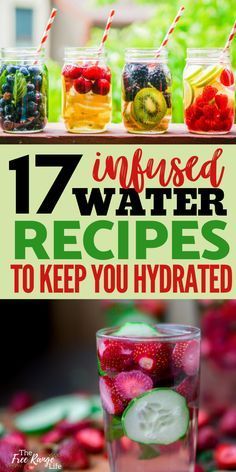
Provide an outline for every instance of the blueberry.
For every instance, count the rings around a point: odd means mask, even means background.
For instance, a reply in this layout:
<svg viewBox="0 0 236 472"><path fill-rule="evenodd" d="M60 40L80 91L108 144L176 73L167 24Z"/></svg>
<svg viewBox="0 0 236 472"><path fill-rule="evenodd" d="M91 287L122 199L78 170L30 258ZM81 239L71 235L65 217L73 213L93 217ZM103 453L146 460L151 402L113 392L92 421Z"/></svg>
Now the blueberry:
<svg viewBox="0 0 236 472"><path fill-rule="evenodd" d="M29 69L29 73L34 75L38 75L40 72L40 68L37 66L30 66Z"/></svg>
<svg viewBox="0 0 236 472"><path fill-rule="evenodd" d="M7 83L9 86L12 86L14 82L14 77L11 75L9 75L6 77Z"/></svg>
<svg viewBox="0 0 236 472"><path fill-rule="evenodd" d="M10 65L8 66L7 67L7 72L10 74L15 74L15 73L19 68L19 67L14 65Z"/></svg>
<svg viewBox="0 0 236 472"><path fill-rule="evenodd" d="M34 101L35 99L35 92L34 91L30 91L27 93L27 97L29 101L32 100Z"/></svg>
<svg viewBox="0 0 236 472"><path fill-rule="evenodd" d="M24 76L28 76L29 74L29 72L27 68L26 67L22 67L21 66L20 71Z"/></svg>
<svg viewBox="0 0 236 472"><path fill-rule="evenodd" d="M3 108L5 106L6 102L2 97L0 100L0 107Z"/></svg>
<svg viewBox="0 0 236 472"><path fill-rule="evenodd" d="M37 104L35 102L31 101L28 103L28 111L31 115L32 114L36 111L37 111Z"/></svg>
<svg viewBox="0 0 236 472"><path fill-rule="evenodd" d="M43 96L40 92L36 92L36 100L37 102L41 102L43 97Z"/></svg>
<svg viewBox="0 0 236 472"><path fill-rule="evenodd" d="M14 108L12 104L9 104L5 106L4 110L6 115L9 115L14 112Z"/></svg>
<svg viewBox="0 0 236 472"><path fill-rule="evenodd" d="M28 83L27 86L27 91L29 92L30 91L34 91L35 89L35 85L31 83Z"/></svg>
<svg viewBox="0 0 236 472"><path fill-rule="evenodd" d="M41 87L42 83L42 79L41 75L36 75L33 80L33 82L36 88L39 89Z"/></svg>
<svg viewBox="0 0 236 472"><path fill-rule="evenodd" d="M2 88L2 92L4 93L7 92L11 92L12 91L12 87L8 84L3 84Z"/></svg>

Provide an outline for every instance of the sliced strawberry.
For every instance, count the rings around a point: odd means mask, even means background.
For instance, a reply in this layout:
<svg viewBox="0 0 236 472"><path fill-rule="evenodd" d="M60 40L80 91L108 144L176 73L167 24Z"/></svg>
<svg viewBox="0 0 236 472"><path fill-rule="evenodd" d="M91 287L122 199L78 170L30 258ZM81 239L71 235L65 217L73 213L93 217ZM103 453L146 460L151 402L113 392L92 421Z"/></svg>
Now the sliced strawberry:
<svg viewBox="0 0 236 472"><path fill-rule="evenodd" d="M133 441L126 436L123 436L120 440L120 444L123 451L125 452L129 452L134 448L135 444Z"/></svg>
<svg viewBox="0 0 236 472"><path fill-rule="evenodd" d="M186 398L187 402L195 401L197 399L198 395L198 382L192 377L188 378L185 378L175 389L175 391Z"/></svg>
<svg viewBox="0 0 236 472"><path fill-rule="evenodd" d="M105 79L100 79L96 81L95 81L93 85L93 92L96 94L103 95L103 96L107 95L110 91L110 83Z"/></svg>
<svg viewBox="0 0 236 472"><path fill-rule="evenodd" d="M225 86L232 86L234 83L234 75L232 71L226 68L222 71L220 78L221 83Z"/></svg>
<svg viewBox="0 0 236 472"><path fill-rule="evenodd" d="M119 396L114 384L114 380L108 377L101 377L99 381L99 386L101 398L102 403L104 408L109 414L120 415L123 411L125 407L120 397Z"/></svg>
<svg viewBox="0 0 236 472"><path fill-rule="evenodd" d="M4 436L4 441L8 443L8 444L12 444L19 447L23 449L23 448L26 449L27 447L27 439L26 435L19 431L14 431Z"/></svg>
<svg viewBox="0 0 236 472"><path fill-rule="evenodd" d="M46 445L55 444L61 441L64 437L63 433L58 429L56 428L44 434L40 439L41 443Z"/></svg>
<svg viewBox="0 0 236 472"><path fill-rule="evenodd" d="M105 441L103 432L100 430L93 428L89 427L91 428L86 428L76 433L76 439L82 448L88 453L95 454L99 454L103 452L105 445Z"/></svg>
<svg viewBox="0 0 236 472"><path fill-rule="evenodd" d="M106 372L115 372L119 371L128 370L132 367L132 355L133 345L128 342L123 342L112 340L106 340L100 342L98 349L98 355L101 365L101 369Z"/></svg>
<svg viewBox="0 0 236 472"><path fill-rule="evenodd" d="M207 449L212 449L217 445L218 441L218 437L216 433L214 428L210 426L205 426L200 429L198 433L198 441L197 445L198 451L209 450Z"/></svg>
<svg viewBox="0 0 236 472"><path fill-rule="evenodd" d="M142 372L138 370L134 370L127 372L122 372L116 376L115 381L115 386L120 396L125 400L130 400L136 397L149 390L153 388L153 382L151 378Z"/></svg>
<svg viewBox="0 0 236 472"><path fill-rule="evenodd" d="M93 65L95 66L89 66L84 69L83 73L83 77L90 80L95 80L102 79L106 73L106 70L103 68Z"/></svg>
<svg viewBox="0 0 236 472"><path fill-rule="evenodd" d="M210 424L211 419L211 416L209 414L206 410L200 409L198 415L198 426L199 430L200 428Z"/></svg>
<svg viewBox="0 0 236 472"><path fill-rule="evenodd" d="M170 358L170 347L167 343L151 342L145 343L136 343L134 353L134 360L139 366L141 368L146 372L152 374L161 374L168 369Z"/></svg>
<svg viewBox="0 0 236 472"><path fill-rule="evenodd" d="M217 94L218 90L217 88L210 85L205 87L202 94L202 98L205 102L209 103L215 96Z"/></svg>
<svg viewBox="0 0 236 472"><path fill-rule="evenodd" d="M215 101L218 107L222 110L226 109L228 104L228 99L227 95L223 94L217 94L215 97Z"/></svg>
<svg viewBox="0 0 236 472"><path fill-rule="evenodd" d="M236 445L234 444L221 444L216 448L214 456L218 467L221 469L234 470L236 469Z"/></svg>
<svg viewBox="0 0 236 472"><path fill-rule="evenodd" d="M83 68L83 67L71 65L66 65L63 67L62 74L66 77L67 77L71 79L75 79L79 78L82 74L84 69Z"/></svg>
<svg viewBox="0 0 236 472"><path fill-rule="evenodd" d="M74 87L77 92L81 94L85 94L92 90L92 82L89 80L84 79L86 78L80 77L74 81Z"/></svg>
<svg viewBox="0 0 236 472"><path fill-rule="evenodd" d="M66 469L79 469L83 470L89 468L89 460L87 455L85 451L79 446L78 442L74 439L68 439L63 442L59 447L58 456L62 466Z"/></svg>
<svg viewBox="0 0 236 472"><path fill-rule="evenodd" d="M77 432L85 428L91 427L93 423L91 420L87 419L86 419L73 423L72 423L67 420L63 420L59 423L57 424L56 429L57 430L64 436L62 437L73 435Z"/></svg>
<svg viewBox="0 0 236 472"><path fill-rule="evenodd" d="M230 408L222 417L219 424L220 431L221 431L223 435L227 435L236 438L236 408Z"/></svg>
<svg viewBox="0 0 236 472"><path fill-rule="evenodd" d="M20 459L21 456L24 459L24 455L20 456L20 451L21 447L17 446L19 445L9 443L3 439L0 442L0 471L3 472L22 472L24 467L24 463L17 463L17 460L13 461L13 458L16 457Z"/></svg>
<svg viewBox="0 0 236 472"><path fill-rule="evenodd" d="M200 348L199 342L195 340L184 342L177 342L173 351L172 355L172 359L174 367L177 368L183 369L186 374L190 376L193 376L197 374L199 368Z"/></svg>

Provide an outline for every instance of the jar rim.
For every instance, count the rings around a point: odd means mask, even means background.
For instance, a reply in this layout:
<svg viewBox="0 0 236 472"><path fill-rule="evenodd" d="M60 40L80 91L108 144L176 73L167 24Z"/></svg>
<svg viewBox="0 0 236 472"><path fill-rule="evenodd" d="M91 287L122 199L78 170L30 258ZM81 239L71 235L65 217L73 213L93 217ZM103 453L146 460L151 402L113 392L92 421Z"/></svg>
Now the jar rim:
<svg viewBox="0 0 236 472"><path fill-rule="evenodd" d="M149 55L147 54L153 55L153 56L155 60L155 55L158 51L158 48L126 48L125 51L126 54L133 54L135 55L136 53L144 55ZM160 52L159 53L159 57L167 57L168 55L168 51L166 48L162 48Z"/></svg>
<svg viewBox="0 0 236 472"><path fill-rule="evenodd" d="M184 341L201 338L201 332L200 328L190 325L179 324L171 323L161 323L157 324L153 324L152 327L160 331L159 336L148 336L150 337L136 336L135 337L120 335L122 336L116 336L115 333L121 326L118 326L110 328L106 328L100 329L97 333L97 338L104 339L113 339L119 341L129 340L135 342L139 341L142 342L154 342L152 341L161 342L167 342Z"/></svg>

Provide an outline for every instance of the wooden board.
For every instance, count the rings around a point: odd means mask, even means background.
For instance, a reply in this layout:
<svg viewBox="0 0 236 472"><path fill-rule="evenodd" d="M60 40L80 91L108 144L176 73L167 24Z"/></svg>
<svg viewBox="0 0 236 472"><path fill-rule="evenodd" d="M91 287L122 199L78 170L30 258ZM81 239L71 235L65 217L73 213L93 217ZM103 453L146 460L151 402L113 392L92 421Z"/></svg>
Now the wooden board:
<svg viewBox="0 0 236 472"><path fill-rule="evenodd" d="M168 132L160 135L149 135L145 134L141 135L127 133L122 125L111 125L109 131L98 134L72 134L67 132L62 123L49 123L44 132L29 134L8 134L0 131L0 144L87 144L169 144L173 145L180 144L236 144L236 126L234 126L233 131L225 135L202 135L192 134L188 132L183 124L172 124Z"/></svg>

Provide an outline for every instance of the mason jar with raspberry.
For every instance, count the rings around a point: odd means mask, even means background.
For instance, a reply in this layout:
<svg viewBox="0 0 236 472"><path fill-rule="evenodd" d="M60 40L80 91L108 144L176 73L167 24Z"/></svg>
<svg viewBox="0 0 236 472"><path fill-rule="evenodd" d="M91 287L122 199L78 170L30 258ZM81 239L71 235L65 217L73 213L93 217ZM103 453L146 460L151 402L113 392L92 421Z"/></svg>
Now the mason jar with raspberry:
<svg viewBox="0 0 236 472"><path fill-rule="evenodd" d="M66 48L65 53L65 64L62 71L63 99L63 108L62 112L65 125L68 131L74 133L96 133L105 131L108 125L111 121L112 101L111 94L111 72L109 68L106 64L104 53L99 53L98 48Z"/></svg>
<svg viewBox="0 0 236 472"><path fill-rule="evenodd" d="M229 132L234 124L235 108L235 81L230 60L230 54L229 50L225 50L216 47L215 49L188 49L187 58L187 63L184 72L184 100L185 122L189 131L194 133L215 134L224 134Z"/></svg>

